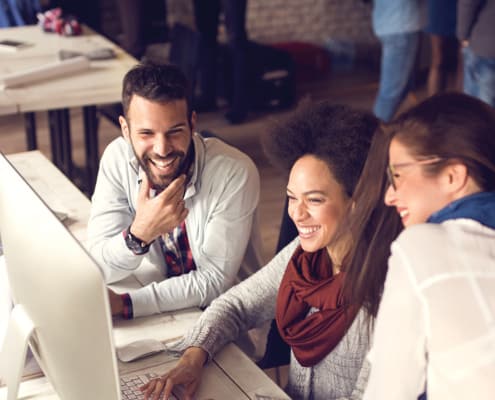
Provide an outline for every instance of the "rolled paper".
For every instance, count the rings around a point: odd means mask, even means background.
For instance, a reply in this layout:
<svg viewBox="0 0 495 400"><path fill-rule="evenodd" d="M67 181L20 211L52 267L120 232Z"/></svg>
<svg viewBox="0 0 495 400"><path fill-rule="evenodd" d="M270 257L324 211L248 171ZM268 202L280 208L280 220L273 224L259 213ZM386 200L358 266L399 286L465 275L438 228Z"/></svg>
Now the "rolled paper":
<svg viewBox="0 0 495 400"><path fill-rule="evenodd" d="M70 59L60 60L49 64L45 64L34 68L10 74L0 78L0 89L3 90L3 89L31 83L42 80L54 78L64 75L71 74L86 70L90 68L90 62L85 56L79 56Z"/></svg>

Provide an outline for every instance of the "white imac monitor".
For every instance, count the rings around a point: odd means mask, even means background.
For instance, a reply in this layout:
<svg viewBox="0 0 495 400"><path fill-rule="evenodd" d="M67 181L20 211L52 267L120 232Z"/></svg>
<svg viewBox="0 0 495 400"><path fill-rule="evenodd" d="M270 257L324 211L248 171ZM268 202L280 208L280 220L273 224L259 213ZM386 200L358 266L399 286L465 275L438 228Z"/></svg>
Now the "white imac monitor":
<svg viewBox="0 0 495 400"><path fill-rule="evenodd" d="M0 152L0 232L14 306L0 361L3 365L2 375L8 386L8 399L17 398L18 383L25 359L27 343L60 398L73 400L102 399L109 400L120 399L118 372L112 336L112 323L107 293L98 265L2 154Z"/></svg>

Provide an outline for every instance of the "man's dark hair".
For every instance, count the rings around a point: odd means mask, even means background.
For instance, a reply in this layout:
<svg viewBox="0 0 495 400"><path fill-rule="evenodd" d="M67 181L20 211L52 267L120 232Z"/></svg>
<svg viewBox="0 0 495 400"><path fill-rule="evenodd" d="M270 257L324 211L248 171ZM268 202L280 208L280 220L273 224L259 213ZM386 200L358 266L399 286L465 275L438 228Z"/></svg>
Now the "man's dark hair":
<svg viewBox="0 0 495 400"><path fill-rule="evenodd" d="M352 195L366 159L373 135L378 126L378 119L369 112L357 110L347 106L333 104L329 101L321 101L323 102L306 104L297 110L285 121L274 126L262 139L265 152L270 160L288 173L296 161L304 155L312 155L325 162L337 180L344 188L348 196Z"/></svg>
<svg viewBox="0 0 495 400"><path fill-rule="evenodd" d="M128 117L129 106L133 95L137 95L151 101L160 102L166 102L185 99L187 104L188 121L190 119L192 111L190 101L189 85L187 79L181 70L174 65L169 64L159 65L148 63L140 63L127 72L123 80L122 99L123 110L126 118Z"/></svg>

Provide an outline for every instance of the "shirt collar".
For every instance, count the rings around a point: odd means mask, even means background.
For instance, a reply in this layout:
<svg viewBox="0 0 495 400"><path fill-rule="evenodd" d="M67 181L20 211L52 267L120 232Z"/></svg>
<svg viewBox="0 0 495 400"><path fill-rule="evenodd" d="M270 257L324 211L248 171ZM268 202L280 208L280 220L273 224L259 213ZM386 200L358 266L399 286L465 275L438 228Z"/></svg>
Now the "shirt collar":
<svg viewBox="0 0 495 400"><path fill-rule="evenodd" d="M466 218L474 220L495 230L495 192L480 192L469 195L455 201L438 211L432 214L429 218L427 222L440 223L450 219Z"/></svg>

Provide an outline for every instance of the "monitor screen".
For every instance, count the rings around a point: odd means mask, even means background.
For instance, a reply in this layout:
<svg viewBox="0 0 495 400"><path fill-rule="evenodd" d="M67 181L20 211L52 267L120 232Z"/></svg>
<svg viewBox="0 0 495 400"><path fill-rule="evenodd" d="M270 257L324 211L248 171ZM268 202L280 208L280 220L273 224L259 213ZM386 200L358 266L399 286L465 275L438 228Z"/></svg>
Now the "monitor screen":
<svg viewBox="0 0 495 400"><path fill-rule="evenodd" d="M35 357L61 399L102 399L111 400L120 398L118 374L112 336L112 323L107 293L99 267L85 249L0 152L0 232L12 297L15 305L21 305L34 325L34 331L29 341L29 345Z"/></svg>

